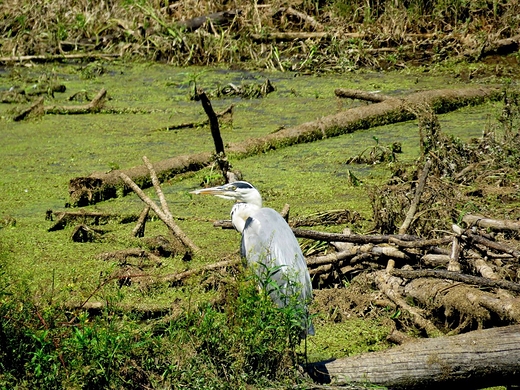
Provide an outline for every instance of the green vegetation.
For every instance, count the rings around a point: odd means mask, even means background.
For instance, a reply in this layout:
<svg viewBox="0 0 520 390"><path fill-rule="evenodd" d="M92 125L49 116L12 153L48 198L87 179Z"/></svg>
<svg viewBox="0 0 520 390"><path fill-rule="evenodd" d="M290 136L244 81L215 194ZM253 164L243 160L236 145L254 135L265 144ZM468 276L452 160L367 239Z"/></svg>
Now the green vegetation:
<svg viewBox="0 0 520 390"><path fill-rule="evenodd" d="M229 258L238 259L239 236L234 232L212 228L211 221L228 217L230 205L224 200L192 198L188 192L218 175L212 168L175 177L162 185L178 224L203 250L188 263L179 252L161 259L161 264L100 259L99 254L131 248L152 248L145 239L131 238L132 223L110 220L100 226L100 238L88 244L71 241L72 226L52 233L45 212L63 210L69 200L67 189L70 178L139 165L144 154L153 162L171 157L214 149L206 127L166 132L167 126L206 119L199 103L190 100L194 81L203 89L219 91L230 83L244 87L269 80L277 89L260 99L221 98L212 102L216 112L234 103L234 118L221 129L225 143L238 142L365 103L335 99L335 87L375 90L391 95L442 86L452 88L474 83L502 83L504 77L517 74L513 68L467 61L449 55L463 50L462 34L478 48L486 42L484 31L500 31L499 37L510 37L518 28L518 2L480 1L305 1L291 5L322 24L329 37L277 42L267 39L270 32L314 31L307 23L279 12L279 4L234 3L243 12L227 26L210 25L188 32L175 22L226 9L224 3L123 0L114 2L9 0L0 3L0 56L80 54L121 55L121 59L16 66L0 69L0 92L23 89L18 101L0 104L1 144L0 157L0 388L32 389L37 388L246 388L306 386L295 364L385 349L394 313L370 307L369 313L353 311L343 285L330 290L342 300L331 306L328 297L317 297L312 307L317 334L304 344L296 342L293 309L278 310L240 267L206 273L178 283L156 282L159 278ZM414 121L366 130L230 162L262 192L265 204L280 211L285 203L291 204L291 216L304 216L320 211L342 208L360 212L362 219L350 228L364 232L374 227L370 191L388 180L404 164L414 163L420 155L420 134ZM481 135L490 119L498 116L506 140L518 129L517 116L509 115L515 106L489 102L477 107L468 107L442 116L442 131L466 141ZM12 122L13 112L30 104L36 95L44 96L46 106L88 102L102 87L108 90L107 110L95 115L50 115L22 122ZM138 215L144 206L134 194L119 197L88 207L88 211ZM168 234L163 224L154 217L147 224L145 238ZM222 63L258 71L194 67ZM483 199L489 209L501 205L501 198L492 194ZM517 148L507 149L507 158L517 165ZM125 280L126 271L140 272L144 277ZM503 181L516 182L517 176L507 170ZM512 55L498 63L515 64L518 56ZM100 303L100 307L84 310L83 303ZM340 231L344 226L326 226L322 229ZM393 71L368 73L365 68ZM454 151L465 152L462 141ZM499 150L504 143L490 143ZM360 33L359 38L341 33Z"/></svg>
<svg viewBox="0 0 520 390"><path fill-rule="evenodd" d="M92 95L103 86L110 92L108 107L122 110L119 116L107 113L81 116L47 115L41 118L22 122L10 121L9 104L2 105L3 145L0 163L3 167L0 230L1 265L0 286L2 351L0 382L4 387L93 388L144 386L159 388L180 383L192 387L261 387L302 381L292 363L303 362L304 344L297 345L287 337L288 314L274 309L236 269L196 276L180 284L149 283L154 278L191 269L232 256L238 257L239 238L236 232L216 229L202 219L226 219L230 206L226 200L193 198L187 193L216 174L210 169L177 177L164 184L163 189L181 228L204 250L187 264L181 254L162 258L160 267L144 262L102 261L99 254L127 248L150 248L145 239L129 238L133 224L110 220L99 227L104 233L93 243L73 243L70 238L73 226L54 232L45 231L55 222L45 220L46 210L63 210L67 200L67 183L73 177L141 164L140 157L145 154L154 162L172 156L213 149L206 127L173 132L163 130L167 124L203 119L200 103L189 100L190 82L199 69L172 69L167 66L99 63L106 70L86 80L75 66L15 68L0 77L1 85L25 85L50 79L67 84L66 92L46 97L46 104L64 104L79 90ZM386 160L376 165L344 164L352 156L360 155L378 139L374 149L400 141L403 149L398 162L414 162L419 155L419 133L414 122L370 129L309 144L304 144L230 162L261 190L265 204L279 210L289 202L292 216L305 216L319 211L344 208L358 211L364 218L352 228L361 231L372 228L369 189L387 180L394 162ZM339 84L370 90L375 87L391 94L398 86L430 88L439 80L433 76L424 77L417 85L415 74L389 73L383 86L378 75L363 74L350 81L337 76L293 78L287 74L268 73L278 89L261 100L238 100L233 121L221 130L226 143L269 133L282 123L289 126L315 118L317 112L352 107L362 103L337 101L332 90ZM317 299L312 307L317 334L307 342L307 359L313 361L388 348L385 336L391 328L385 320L393 314L384 311L361 320L354 314L348 315L349 296L342 300L347 307L332 308L326 300ZM500 104L492 102L446 115L445 131L468 139L480 135L489 117L503 111ZM132 194L85 208L91 211L139 215L143 203ZM237 83L249 73L217 70L200 75L199 85L217 86L224 79ZM148 221L145 238L163 235L168 231L156 218ZM119 276L128 270L145 274L144 279L134 278L129 286ZM101 310L87 313L79 308L83 302L103 303ZM226 99L212 102L217 109L229 105ZM358 180L357 186L352 185L351 172ZM138 111L124 111L128 106Z"/></svg>
<svg viewBox="0 0 520 390"><path fill-rule="evenodd" d="M294 377L294 364L299 328L293 321L294 309L290 306L282 310L276 308L266 294L258 292L255 280L241 280L229 286L235 291L225 291L226 306L206 303L189 307L178 314L160 319L146 321L138 316L111 309L104 310L100 316L91 317L85 312L76 313L64 311L50 303L52 296L37 300L30 297L28 292L22 297L5 284L5 275L2 276L2 303L0 310L0 338L2 345L0 356L0 385L5 388L86 388L90 389L159 387L220 388L239 388L248 384L262 385L274 380L280 381ZM115 295L109 299L119 299Z"/></svg>
<svg viewBox="0 0 520 390"><path fill-rule="evenodd" d="M197 276L179 285L148 283L146 278L132 280L132 285L117 284L119 274L129 268L152 278L191 269L238 254L239 238L235 232L218 230L200 218L219 219L228 217L229 205L225 200L193 198L187 193L212 176L211 169L175 178L162 186L180 226L204 251L189 263L182 262L181 255L163 258L160 268L146 263L120 264L117 260L103 261L97 255L119 249L138 247L148 249L146 241L129 237L133 225L109 221L98 227L104 231L100 240L90 243L75 243L70 240L72 226L57 232L46 231L54 222L44 220L47 209L63 210L67 197L68 179L95 171L140 164L140 156L147 155L152 161L212 148L207 128L175 132L157 131L167 124L202 117L200 104L189 100L191 72L155 65L102 64L106 72L89 79L82 78L75 67L16 69L1 78L3 85L36 81L42 73L67 84L67 92L45 98L53 104L62 104L78 90L95 91L104 85L110 92L109 107L155 108L152 113L126 113L118 115L49 116L20 123L9 121L9 113L3 105L4 148L0 154L3 170L0 206L3 212L0 231L1 263L0 287L2 348L0 382L4 387L35 388L94 388L148 386L155 388L178 384L197 388L264 386L301 381L293 363L303 361L303 347L287 339L287 314L272 307L237 270ZM400 161L414 161L418 156L419 133L414 122L372 129L231 162L260 188L266 204L280 210L286 202L292 206L291 215L297 216L340 207L356 210L366 218L356 229L370 228L371 205L366 190L389 177L387 162L369 167L345 163L349 157L361 154L377 137L379 146L402 142ZM270 132L282 121L290 125L315 118L316 113L338 105L331 91L342 79L334 77L304 78L276 75L277 90L264 99L238 101L233 126L223 127L223 139L235 141ZM312 308L317 334L307 342L308 360L314 361L386 348L389 325L384 321L391 313L360 320L355 316L338 320L338 313L329 313L329 303L317 301ZM479 135L487 117L502 109L497 103L469 108L450 114L450 131L469 137ZM143 207L137 196L129 195L91 206L87 210L137 215ZM147 223L146 238L167 233L162 222L153 219ZM104 303L100 313L87 314L78 307L85 301ZM378 79L364 75L349 83L369 90ZM393 74L388 76L413 89L414 75ZM209 71L199 83L218 85ZM348 174L353 171L362 184L353 187ZM227 80L238 80L244 73L227 72ZM142 73L150 77L152 83L142 86ZM434 78L426 78L420 82L425 88ZM378 87L391 92L393 83ZM315 89L323 90L321 98L315 99ZM215 100L214 106L225 106L228 102ZM360 103L340 102L344 107Z"/></svg>
<svg viewBox="0 0 520 390"><path fill-rule="evenodd" d="M11 0L0 3L0 56L55 55L92 52L150 59L182 66L218 64L224 63L249 67L308 72L325 71L348 71L368 67L377 69L402 68L407 62L438 63L452 56L465 52L470 59L480 58L490 35L495 34L497 38L507 38L515 35L519 26L520 7L516 1L473 0L396 1L334 0L260 4L256 2L238 1L231 4L209 0L175 3L161 0L122 0L106 3L83 0L71 2L66 0L47 2L33 2L26 0ZM186 27L186 20L223 11L231 12L221 20L215 20L195 30ZM276 41L268 35L274 32L312 33L318 31L328 35Z"/></svg>

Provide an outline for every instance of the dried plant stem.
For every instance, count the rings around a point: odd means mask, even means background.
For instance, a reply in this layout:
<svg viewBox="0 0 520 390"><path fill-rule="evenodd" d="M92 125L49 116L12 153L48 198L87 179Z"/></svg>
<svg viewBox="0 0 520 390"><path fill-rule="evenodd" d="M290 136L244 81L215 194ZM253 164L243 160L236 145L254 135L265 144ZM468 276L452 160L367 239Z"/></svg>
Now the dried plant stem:
<svg viewBox="0 0 520 390"><path fill-rule="evenodd" d="M415 215L425 185L429 170L432 164L431 160L427 160L424 167L418 182L414 198L406 215L405 221L404 221L399 230L399 234L405 234L407 231Z"/></svg>
<svg viewBox="0 0 520 390"><path fill-rule="evenodd" d="M150 208L147 204L141 213L137 222L136 225L132 231L132 235L135 237L143 237L144 235L145 228L146 224L146 220L148 216Z"/></svg>
<svg viewBox="0 0 520 390"><path fill-rule="evenodd" d="M177 238L181 241L184 246L193 252L199 251L199 249L185 234L178 226L174 221L172 215L167 207L166 210L162 209L154 202L124 173L120 173L120 176L123 181L140 197L142 201L148 205L167 226ZM157 186L155 186L157 191ZM162 191L159 192L162 194Z"/></svg>

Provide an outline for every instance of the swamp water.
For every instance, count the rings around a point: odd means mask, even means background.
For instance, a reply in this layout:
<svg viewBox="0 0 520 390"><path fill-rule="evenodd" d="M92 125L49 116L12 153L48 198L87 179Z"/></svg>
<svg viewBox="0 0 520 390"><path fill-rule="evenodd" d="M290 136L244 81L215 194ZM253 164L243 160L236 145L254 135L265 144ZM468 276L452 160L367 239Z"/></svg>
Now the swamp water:
<svg viewBox="0 0 520 390"><path fill-rule="evenodd" d="M83 90L90 99L103 87L108 91L107 113L76 115L50 115L19 122L10 121L12 105L0 104L0 161L2 174L0 178L0 245L12 282L25 282L36 295L49 293L51 288L54 299L82 301L98 286L101 275L110 275L119 265L99 260L96 254L138 246L138 240L129 238L133 225L107 225L103 241L86 244L74 243L70 240L71 228L51 233L46 231L53 223L44 219L46 210L61 211L68 200L68 183L70 179L99 171L128 168L142 164L142 155L154 162L175 156L214 150L208 126L167 131L168 126L207 119L200 103L189 99L194 82L207 92L230 84L263 83L267 77L277 89L265 97L256 99L228 98L211 98L216 113L234 104L233 119L220 125L224 143L232 143L265 135L283 127L289 127L367 103L335 98L335 88L349 88L405 96L413 91L470 86L448 75L436 77L429 74L385 73L360 73L318 77L283 73L237 71L195 68L181 69L164 65L101 63L95 75L78 66L52 65L5 69L0 72L0 93L16 85L27 90L45 79L64 84L67 92L45 98L45 105L70 105L69 97ZM265 205L280 210L286 202L291 205L291 216L302 216L321 211L343 209L355 210L369 220L371 210L366 188L383 183L390 173L385 163L371 166L344 163L347 159L378 143L386 146L400 141L403 153L398 155L399 161L412 162L419 157L419 135L416 121L378 127L312 143L298 145L239 160L230 159L234 169L241 171L244 179L253 183L263 195ZM188 192L216 174L209 169L180 176L162 185L170 207L180 226L203 251L189 265L176 258L167 258L156 274L173 273L238 254L239 236L234 232L212 228L211 221L228 218L231 205L228 201L212 198L193 198ZM150 290L132 286L124 291L108 288L99 290L94 299L116 296L122 303L168 305L174 300L195 302L209 299L216 292L196 290L199 286L176 287L160 286ZM491 102L480 106L464 108L438 117L443 131L466 140L480 136L491 118L500 110L500 104ZM114 213L139 214L144 205L134 194L90 206L85 209ZM330 346L329 350L314 353L317 359L351 353L352 349ZM146 235L168 234L162 222L155 220L147 225ZM337 329L329 326L328 330L321 329L323 337L332 339ZM362 182L355 187L349 178L351 172ZM322 344L318 328L315 347ZM342 227L326 228L339 233ZM145 192L156 199L152 189Z"/></svg>

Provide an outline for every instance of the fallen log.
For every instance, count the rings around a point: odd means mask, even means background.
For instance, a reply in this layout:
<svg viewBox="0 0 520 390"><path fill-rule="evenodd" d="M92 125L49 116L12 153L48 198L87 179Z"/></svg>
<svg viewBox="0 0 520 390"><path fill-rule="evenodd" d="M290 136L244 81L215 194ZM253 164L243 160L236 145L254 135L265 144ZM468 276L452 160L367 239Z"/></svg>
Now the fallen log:
<svg viewBox="0 0 520 390"><path fill-rule="evenodd" d="M72 241L77 242L85 243L86 242L92 242L100 240L105 231L98 229L91 228L84 224L80 224L74 228L71 237Z"/></svg>
<svg viewBox="0 0 520 390"><path fill-rule="evenodd" d="M43 97L40 98L28 108L13 117L13 121L21 121L33 115L52 114L81 114L99 112L103 106L107 92L103 87L94 98L92 101L85 105L69 106L51 106L45 107Z"/></svg>
<svg viewBox="0 0 520 390"><path fill-rule="evenodd" d="M476 287L461 283L455 283L451 281L429 278L418 278L411 281L406 284L403 289L403 295L413 298L414 302L418 303L430 311L437 311L446 317L447 322L453 322L458 325L456 329L451 331L459 333L462 330L461 325L466 326L474 322L479 328L483 328L483 324L491 320L491 313L486 309L480 306L476 298L473 302L469 302L468 295L472 294L480 298L481 296L492 297L495 295L481 290Z"/></svg>
<svg viewBox="0 0 520 390"><path fill-rule="evenodd" d="M334 91L336 96L340 98L346 98L362 100L371 102L375 102L375 103L384 101L385 100L393 98L376 92L368 92L360 90L338 88Z"/></svg>
<svg viewBox="0 0 520 390"><path fill-rule="evenodd" d="M66 115L94 113L99 112L103 107L107 93L106 89L102 88L94 98L88 103L84 105L70 106L52 106L44 107L44 112L47 114L61 114Z"/></svg>
<svg viewBox="0 0 520 390"><path fill-rule="evenodd" d="M107 173L103 172L97 172L92 174L88 177L78 177L70 180L69 185L69 195L71 199L71 205L77 207L96 203L108 199L117 197L117 191L120 190L123 196L132 191L125 187L120 175L122 172L130 178L141 188L149 188L152 184L148 169L143 165L124 170L114 170ZM197 171L211 164L212 153L208 152L202 152L202 153L191 155L180 156L154 163L159 180L163 182L179 174L189 171Z"/></svg>
<svg viewBox="0 0 520 390"><path fill-rule="evenodd" d="M44 107L43 105L44 101L44 97L41 97L35 101L31 106L23 110L19 113L14 116L13 117L13 121L19 121L23 120L32 116L37 116L42 115L44 111Z"/></svg>
<svg viewBox="0 0 520 390"><path fill-rule="evenodd" d="M468 225L469 227L473 226L477 226L484 229L489 229L499 231L520 231L520 223L515 221L507 220L499 220L487 218L482 216L467 214L463 217L462 221Z"/></svg>
<svg viewBox="0 0 520 390"><path fill-rule="evenodd" d="M111 54L103 53L88 52L90 53L73 54L43 55L28 55L20 56L0 57L0 63L27 62L27 61L44 62L49 62L65 60L101 59L105 59L116 58L121 57L121 54L115 53Z"/></svg>
<svg viewBox="0 0 520 390"><path fill-rule="evenodd" d="M321 383L333 383L337 385L346 385L352 383L369 383L394 389L418 388L427 389L450 388L448 389L475 388L513 384L518 384L520 380L520 325L474 331L466 334L428 339L406 344L381 352L368 353L351 357L309 364L306 369L313 379Z"/></svg>
<svg viewBox="0 0 520 390"><path fill-rule="evenodd" d="M416 105L427 104L431 106L436 113L445 113L470 104L479 104L486 100L499 97L501 91L497 88L485 87L464 89L424 91L411 94L405 98L387 99L381 102L354 108L293 127L281 130L256 139L250 139L240 143L230 145L226 152L229 157L241 158L301 143L312 142L326 138L333 137L372 127L414 119L415 115L410 108ZM69 191L72 206L79 206L91 204L117 196L119 190L124 187L119 174L124 173L142 188L152 186L145 166L139 166L125 170L115 170L110 172L94 173L87 177L73 178L69 183ZM159 162L155 164L156 170L161 181L166 180L180 173L202 169L212 163L212 153L203 153L177 157ZM120 191L123 195L126 191Z"/></svg>
<svg viewBox="0 0 520 390"><path fill-rule="evenodd" d="M520 284L504 280L498 280L482 277L470 275L444 270L431 270L427 269L421 270L399 270L395 269L391 271L393 275L408 279L427 278L438 278L451 280L469 284L474 284L482 287L499 288L505 289L517 292L520 292Z"/></svg>

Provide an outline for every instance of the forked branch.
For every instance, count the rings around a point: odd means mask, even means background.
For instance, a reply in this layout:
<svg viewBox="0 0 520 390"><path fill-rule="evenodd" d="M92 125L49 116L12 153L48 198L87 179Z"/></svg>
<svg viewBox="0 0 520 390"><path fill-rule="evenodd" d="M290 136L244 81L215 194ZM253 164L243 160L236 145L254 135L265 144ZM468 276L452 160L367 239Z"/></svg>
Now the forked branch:
<svg viewBox="0 0 520 390"><path fill-rule="evenodd" d="M171 231L181 242L188 249L193 252L197 252L199 249L186 235L174 221L173 217L168 207L166 200L162 191L157 177L152 165L145 156L143 159L150 172L153 184L162 206L161 208L153 201L124 173L120 173L121 178L141 199L145 203L149 206L166 225Z"/></svg>

